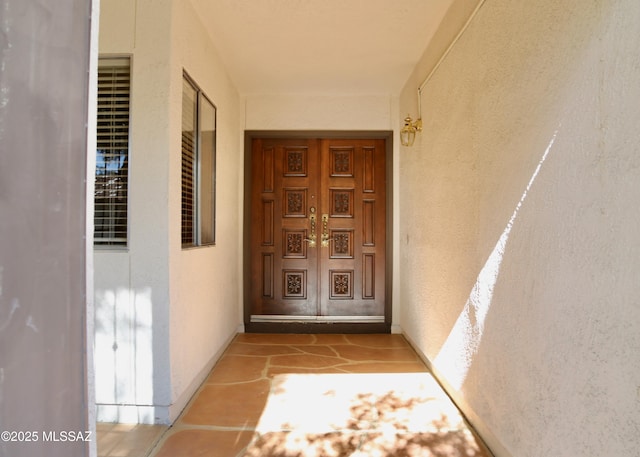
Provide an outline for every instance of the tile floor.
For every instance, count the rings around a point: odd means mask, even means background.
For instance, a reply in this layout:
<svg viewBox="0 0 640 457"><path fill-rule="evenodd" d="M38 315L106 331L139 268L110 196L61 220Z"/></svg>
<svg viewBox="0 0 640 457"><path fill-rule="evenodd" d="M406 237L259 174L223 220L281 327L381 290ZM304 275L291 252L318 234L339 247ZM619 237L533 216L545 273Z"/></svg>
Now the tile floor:
<svg viewBox="0 0 640 457"><path fill-rule="evenodd" d="M98 449L100 457L259 457L381 456L487 457L491 455L475 437L448 398L428 372L421 360L401 335L267 334L238 334L172 428L102 424L98 425ZM122 440L117 440L117 433L122 433Z"/></svg>

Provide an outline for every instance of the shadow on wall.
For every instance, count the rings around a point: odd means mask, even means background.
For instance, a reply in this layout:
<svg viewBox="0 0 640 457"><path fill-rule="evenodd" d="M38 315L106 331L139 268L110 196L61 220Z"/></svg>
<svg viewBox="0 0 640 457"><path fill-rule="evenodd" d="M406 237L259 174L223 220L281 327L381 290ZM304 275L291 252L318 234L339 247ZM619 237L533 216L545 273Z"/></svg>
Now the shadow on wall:
<svg viewBox="0 0 640 457"><path fill-rule="evenodd" d="M538 174L552 149L560 128L558 126L531 177L504 230L480 272L462 311L434 361L434 364L454 389L460 390L466 378L482 340L484 329L484 324L491 307L494 289L500 273L500 269L511 231L521 208Z"/></svg>
<svg viewBox="0 0 640 457"><path fill-rule="evenodd" d="M156 404L154 397L154 368L152 292L150 287L139 290L131 290L125 287L119 287L112 289L103 289L95 291L95 340L94 353L96 400L98 407L98 421L128 423L153 423L157 420L152 405ZM135 405L146 405L140 409Z"/></svg>

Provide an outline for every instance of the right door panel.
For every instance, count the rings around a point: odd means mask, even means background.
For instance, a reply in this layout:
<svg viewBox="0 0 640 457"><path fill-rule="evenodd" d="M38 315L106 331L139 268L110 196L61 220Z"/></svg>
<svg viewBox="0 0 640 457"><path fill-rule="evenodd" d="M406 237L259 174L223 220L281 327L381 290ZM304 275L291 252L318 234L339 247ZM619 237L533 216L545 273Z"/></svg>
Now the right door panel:
<svg viewBox="0 0 640 457"><path fill-rule="evenodd" d="M320 291L320 315L325 316L384 316L385 278L386 215L385 150L384 140L321 140L319 149L321 153L320 206L320 228L324 241L321 245L319 255Z"/></svg>

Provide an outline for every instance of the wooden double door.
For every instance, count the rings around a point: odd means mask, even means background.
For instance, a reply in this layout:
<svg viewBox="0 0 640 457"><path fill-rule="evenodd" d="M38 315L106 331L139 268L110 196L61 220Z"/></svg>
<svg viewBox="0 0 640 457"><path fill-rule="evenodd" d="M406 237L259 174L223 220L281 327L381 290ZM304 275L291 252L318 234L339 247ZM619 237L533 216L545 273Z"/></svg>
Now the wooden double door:
<svg viewBox="0 0 640 457"><path fill-rule="evenodd" d="M385 140L321 139L254 139L252 143L251 178L251 320L291 318L302 319L351 320L384 319L385 309L386 188L385 175Z"/></svg>

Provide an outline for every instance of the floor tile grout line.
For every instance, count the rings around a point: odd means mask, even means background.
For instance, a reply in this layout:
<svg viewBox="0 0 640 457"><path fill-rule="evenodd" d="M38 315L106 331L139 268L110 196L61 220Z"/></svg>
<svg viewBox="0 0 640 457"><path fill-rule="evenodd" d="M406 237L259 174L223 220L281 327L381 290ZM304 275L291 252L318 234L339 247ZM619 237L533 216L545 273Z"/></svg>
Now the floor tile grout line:
<svg viewBox="0 0 640 457"><path fill-rule="evenodd" d="M208 425L204 424L199 424L183 423L179 425L174 427L173 433L179 432L187 430L196 430L219 431L242 432L256 432L256 426L246 426L242 427L228 426Z"/></svg>
<svg viewBox="0 0 640 457"><path fill-rule="evenodd" d="M213 366L201 384L196 390L183 409L173 423L163 432L145 455L145 457L152 457L161 451L162 447L169 437L175 433L179 432L182 425L186 425L182 420L193 404L197 401L198 397L208 384L207 381L210 377L224 356L228 353L229 349L238 339L238 335L235 336L224 350L219 358ZM187 430L192 429L189 427L184 429Z"/></svg>
<svg viewBox="0 0 640 457"><path fill-rule="evenodd" d="M243 457L256 436L259 422L253 427L239 427L193 424L189 424L182 421L184 417L206 385L244 384L263 379L269 382L269 391L266 402L272 390L274 377L279 373L270 374L271 370L276 369L290 371L291 373L284 372L279 374L294 374L296 369L310 370L327 368L338 370L343 373L352 374L360 374L344 370L362 364L376 363L399 366L407 363L412 364L418 362L424 368L424 372L429 373L428 368L419 357L415 360L377 360L373 359L357 360L340 356L334 346L347 345L369 350L392 349L402 349L409 347L415 355L415 349L405 340L405 346L374 346L354 343L345 335L340 335L347 343L320 343L317 335L313 335L313 340L311 344L304 344L292 342L277 344L270 342L262 342L256 341L252 342L240 341L238 337L233 339L200 387L199 387L176 420L173 425L163 432L147 456L153 456L162 449L161 443L165 442L171 434L186 430L200 430L242 432L253 432L254 436L242 450L235 457ZM278 355L291 355L289 354L270 354L265 356L252 354L228 354L234 344L249 344L259 346L270 344L287 347L293 354L300 355L330 357L342 360L345 363L324 367L308 367L275 365L272 358ZM220 360L227 355L262 357L267 358L261 372L261 377L253 380L224 383L210 383L206 382L214 371ZM296 346L322 346L329 347L336 356L330 356L302 351ZM373 429L364 432L369 433L377 430ZM360 441L358 448L363 445ZM396 374L394 371L387 374Z"/></svg>

